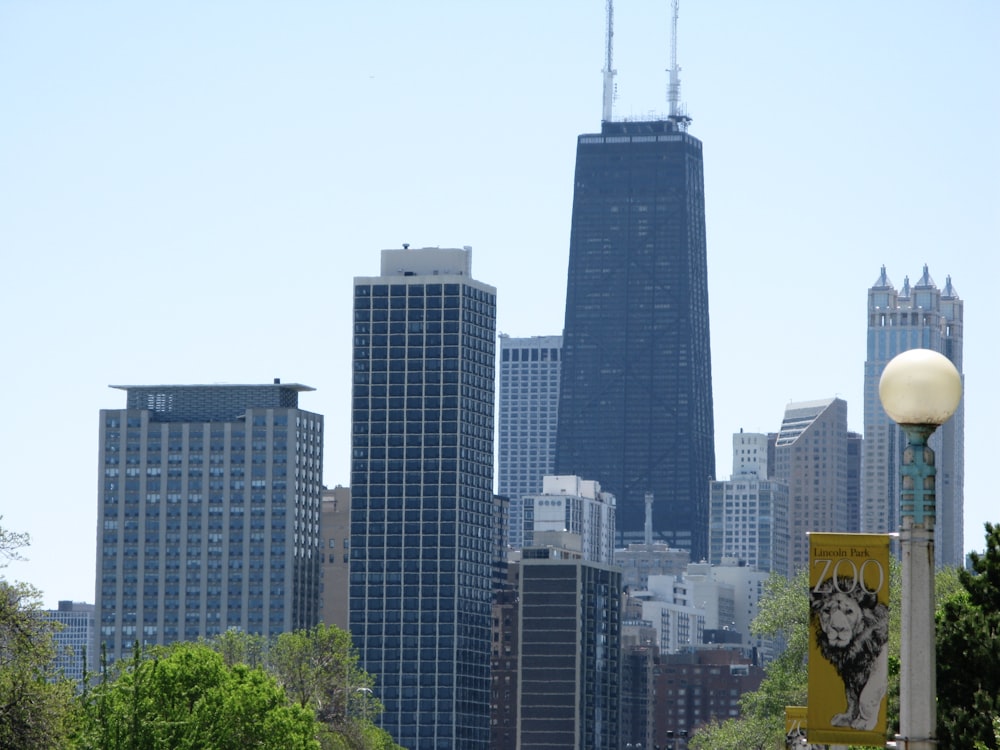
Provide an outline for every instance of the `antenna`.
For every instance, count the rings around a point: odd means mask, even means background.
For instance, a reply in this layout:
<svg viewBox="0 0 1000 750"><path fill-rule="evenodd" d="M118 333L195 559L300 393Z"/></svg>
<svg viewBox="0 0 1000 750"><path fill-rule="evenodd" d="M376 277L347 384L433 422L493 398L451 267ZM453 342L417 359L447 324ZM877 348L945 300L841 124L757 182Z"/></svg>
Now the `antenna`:
<svg viewBox="0 0 1000 750"><path fill-rule="evenodd" d="M679 11L679 0L672 0L671 60L670 60L668 92L669 119L676 124L682 130L686 130L690 120L680 102L680 81L679 76L680 68L677 63L677 30Z"/></svg>
<svg viewBox="0 0 1000 750"><path fill-rule="evenodd" d="M612 117L614 94L614 79L616 72L613 68L613 0L607 0L606 5L607 26L606 33L606 58L603 73L603 109L602 122L612 122Z"/></svg>

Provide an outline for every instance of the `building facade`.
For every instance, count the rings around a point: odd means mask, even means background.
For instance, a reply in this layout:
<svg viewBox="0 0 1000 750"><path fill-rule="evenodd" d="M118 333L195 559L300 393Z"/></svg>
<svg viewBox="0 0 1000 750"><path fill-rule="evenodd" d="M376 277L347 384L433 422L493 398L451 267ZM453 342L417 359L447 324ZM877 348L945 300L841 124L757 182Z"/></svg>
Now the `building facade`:
<svg viewBox="0 0 1000 750"><path fill-rule="evenodd" d="M518 692L518 746L519 750L617 748L621 730L621 650L620 607L621 573L610 565L583 560L578 553L569 553L550 548L525 549L520 566Z"/></svg>
<svg viewBox="0 0 1000 750"><path fill-rule="evenodd" d="M321 526L323 542L323 549L320 555L321 565L321 599L320 619L324 624L337 626L345 630L349 629L348 604L350 558L350 510L351 498L350 489L339 485L331 490L323 489L321 508Z"/></svg>
<svg viewBox="0 0 1000 750"><path fill-rule="evenodd" d="M96 572L97 654L103 644L110 662L129 654L135 641L146 646L215 636L230 628L267 636L316 625L319 614L320 566L320 499L322 488L323 416L298 409L299 394L313 388L276 381L269 385L233 385L112 386L127 391L126 408L100 411L100 483Z"/></svg>
<svg viewBox="0 0 1000 750"><path fill-rule="evenodd" d="M363 668L376 677L376 693L386 708L379 720L399 744L411 750L487 748L489 743L491 603L491 572L495 553L493 475L496 291L471 277L471 249L383 250L380 275L354 279L354 306L351 513L350 626Z"/></svg>
<svg viewBox="0 0 1000 750"><path fill-rule="evenodd" d="M708 481L715 477L714 438L702 144L672 119L642 122L603 122L601 132L578 137L555 464L555 473L592 477L617 498L618 546L644 541L644 499L647 492L655 494L653 540L689 550L695 560L708 554Z"/></svg>
<svg viewBox="0 0 1000 750"><path fill-rule="evenodd" d="M788 575L789 509L788 484L767 478L768 435L741 432L733 435L733 474L730 480L710 482L710 542L709 561L716 566L724 560L736 560L757 570Z"/></svg>
<svg viewBox="0 0 1000 750"><path fill-rule="evenodd" d="M497 482L499 494L509 499L509 545L518 550L523 544L522 515L522 498L543 492L543 476L554 474L555 441L557 424L562 336L542 336L516 338L500 334Z"/></svg>
<svg viewBox="0 0 1000 750"><path fill-rule="evenodd" d="M59 600L56 610L46 610L47 616L60 624L61 628L53 633L53 638L56 649L55 670L67 678L76 682L82 686L86 671L95 671L99 666L100 656L92 651L95 629L95 604Z"/></svg>
<svg viewBox="0 0 1000 750"><path fill-rule="evenodd" d="M925 264L920 280L911 287L908 276L900 290L896 290L883 267L880 276L868 291L867 355L865 365L864 402L864 429L860 513L860 531L868 533L885 533L899 530L900 465L905 439L901 430L885 413L878 395L878 384L886 364L899 353L914 348L930 349L946 356L962 374L963 370L963 329L964 305L948 276L944 289L937 288ZM964 397L952 418L929 438L936 460L936 489L935 555L938 565L960 566L964 563Z"/></svg>
<svg viewBox="0 0 1000 750"><path fill-rule="evenodd" d="M846 532L850 529L849 510L853 502L849 495L849 434L847 428L847 404L841 398L787 404L780 430L775 439L775 478L788 487L789 497L788 532L788 573L793 574L808 565L809 554L807 533L812 532Z"/></svg>
<svg viewBox="0 0 1000 750"><path fill-rule="evenodd" d="M543 488L540 494L527 497L523 499L523 532L524 546L536 546L538 532L567 532L579 536L584 559L610 564L614 561L615 517L615 498L609 493L603 492L596 481L582 479L576 476L546 476L543 480Z"/></svg>

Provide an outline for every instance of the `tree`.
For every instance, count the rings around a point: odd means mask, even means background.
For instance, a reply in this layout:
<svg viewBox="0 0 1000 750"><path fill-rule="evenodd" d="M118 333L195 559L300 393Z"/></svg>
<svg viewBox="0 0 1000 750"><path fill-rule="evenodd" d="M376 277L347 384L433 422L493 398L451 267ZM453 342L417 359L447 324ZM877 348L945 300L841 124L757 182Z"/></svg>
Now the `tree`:
<svg viewBox="0 0 1000 750"><path fill-rule="evenodd" d="M77 750L150 750L162 748L189 750L208 748L215 750L318 750L317 723L311 710L291 704L274 678L262 669L240 664L228 667L219 653L202 643L177 643L170 647L156 647L144 653L137 647L133 660L116 664L118 672L93 690L88 697L82 728L77 739Z"/></svg>
<svg viewBox="0 0 1000 750"><path fill-rule="evenodd" d="M28 546L30 542L29 534L13 532L0 526L0 568L6 567L9 561L24 559L19 552L20 549ZM0 516L1 523L4 516Z"/></svg>
<svg viewBox="0 0 1000 750"><path fill-rule="evenodd" d="M63 748L69 732L74 710L73 685L54 671L54 659L56 652L54 635L59 624L42 614L40 592L26 583L12 583L0 577L0 748ZM0 557L4 560L20 559L19 549L27 545L28 535L14 533L0 527Z"/></svg>
<svg viewBox="0 0 1000 750"><path fill-rule="evenodd" d="M387 733L371 723L382 712L382 705L373 692L374 679L358 665L358 655L348 632L332 625L319 625L311 629L280 634L268 650L267 660L269 667L288 694L289 698L303 708L310 707L327 730L323 739L324 747L375 750L396 747Z"/></svg>
<svg viewBox="0 0 1000 750"><path fill-rule="evenodd" d="M994 724L1000 713L1000 526L986 523L986 552L981 556L975 552L971 554L973 573L963 570L957 571L961 589L952 593L939 609L936 617L938 724L939 746L943 749L977 747L993 750L1000 748Z"/></svg>

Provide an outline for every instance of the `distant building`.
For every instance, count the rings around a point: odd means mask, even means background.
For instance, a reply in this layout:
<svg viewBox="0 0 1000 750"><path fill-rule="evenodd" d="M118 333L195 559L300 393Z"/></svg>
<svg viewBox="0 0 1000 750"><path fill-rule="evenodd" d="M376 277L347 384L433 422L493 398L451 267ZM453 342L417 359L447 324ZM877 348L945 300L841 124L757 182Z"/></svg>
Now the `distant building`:
<svg viewBox="0 0 1000 750"><path fill-rule="evenodd" d="M561 364L562 336L539 336L517 338L500 334L499 403L497 422L498 450L498 494L510 499L510 523L508 544L519 550L524 544L522 530L522 498L543 493L543 476L554 474L555 445Z"/></svg>
<svg viewBox="0 0 1000 750"><path fill-rule="evenodd" d="M759 689L765 672L737 652L727 649L704 649L684 653L661 655L656 676L655 745L661 748L687 749L686 740L700 727L713 720L720 721L740 717L739 699L743 694Z"/></svg>
<svg viewBox="0 0 1000 750"><path fill-rule="evenodd" d="M920 279L911 287L908 276L898 292L890 281L883 266L879 277L868 291L867 357L865 362L863 476L860 509L860 531L870 533L894 532L899 529L900 463L905 440L901 430L885 413L878 396L878 384L886 364L899 353L916 348L923 348L942 353L963 373L964 325L964 303L955 290L948 275L943 289L937 288L925 264ZM936 483L935 557L938 565L962 566L964 558L964 398L954 415L930 437L930 446L935 451Z"/></svg>
<svg viewBox="0 0 1000 750"><path fill-rule="evenodd" d="M349 628L348 601L350 557L350 513L351 497L350 488L338 486L331 490L324 488L322 493L321 524L323 549L320 555L322 597L320 611L320 619L324 624L337 626L345 630Z"/></svg>
<svg viewBox="0 0 1000 750"><path fill-rule="evenodd" d="M95 605L69 601L58 601L58 609L45 611L48 617L60 623L62 627L53 634L56 648L55 668L57 672L82 685L85 671L96 671L99 667L99 653L96 657L92 650L94 641Z"/></svg>
<svg viewBox="0 0 1000 750"><path fill-rule="evenodd" d="M788 575L789 521L789 489L786 483L767 478L768 437L764 434L746 433L742 431L733 435L733 476L728 480L710 482L710 508L709 561L717 565L724 559L735 559L758 570Z"/></svg>
<svg viewBox="0 0 1000 750"><path fill-rule="evenodd" d="M640 591L648 588L649 577L656 575L674 576L681 575L686 569L691 560L689 551L670 547L662 541L650 544L640 543L631 543L627 548L615 550L615 565L623 571L623 586L629 590Z"/></svg>
<svg viewBox="0 0 1000 750"><path fill-rule="evenodd" d="M751 631L751 625L756 618L759 611L759 603L764 593L764 585L770 573L742 565L732 560L723 560L722 564L712 566L711 576L717 581L732 587L734 603L732 625L720 623L720 627L727 628L738 634L742 653L757 664L766 664L778 656L779 645L772 639L754 635Z"/></svg>
<svg viewBox="0 0 1000 750"><path fill-rule="evenodd" d="M615 532L615 499L612 494L601 491L600 483L575 476L545 476L541 494L523 498L523 534L524 546L531 547L537 544L536 536L537 532L554 532L565 531L580 537L584 559L609 564L613 561Z"/></svg>
<svg viewBox="0 0 1000 750"><path fill-rule="evenodd" d="M620 572L609 565L585 560L578 553L550 547L523 550L520 575L520 653L518 665L518 750L617 748L621 729L620 698L621 687Z"/></svg>
<svg viewBox="0 0 1000 750"><path fill-rule="evenodd" d="M848 516L852 501L849 495L849 434L847 428L847 404L840 398L788 404L775 444L775 478L789 487L789 572L794 573L808 565L808 532L847 532L850 527Z"/></svg>
<svg viewBox="0 0 1000 750"><path fill-rule="evenodd" d="M519 583L520 567L519 562L511 562L507 568L508 577L495 593L493 604L492 644L491 653L491 690L490 703L491 729L490 750L516 750L517 739L518 675L517 667L520 650L519 627Z"/></svg>
<svg viewBox="0 0 1000 750"><path fill-rule="evenodd" d="M398 744L411 750L487 750L490 740L490 666L492 579L496 554L493 480L496 289L471 277L471 249L406 249L382 251L380 276L354 278L353 399L352 423L350 629L360 655L360 665L376 677L375 692L386 708L378 720Z"/></svg>
<svg viewBox="0 0 1000 750"><path fill-rule="evenodd" d="M132 653L133 644L150 645L209 638L232 628L267 637L318 623L320 595L320 511L323 459L323 416L298 409L299 394L314 389L300 384L283 384L276 379L273 384L112 386L126 392L126 408L101 410L96 592L98 655L103 644L110 662Z"/></svg>

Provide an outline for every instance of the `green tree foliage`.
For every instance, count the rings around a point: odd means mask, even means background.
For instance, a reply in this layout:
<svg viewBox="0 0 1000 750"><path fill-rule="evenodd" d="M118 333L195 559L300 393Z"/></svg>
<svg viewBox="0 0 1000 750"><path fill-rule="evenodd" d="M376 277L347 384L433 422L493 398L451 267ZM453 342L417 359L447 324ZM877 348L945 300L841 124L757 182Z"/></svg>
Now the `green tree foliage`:
<svg viewBox="0 0 1000 750"><path fill-rule="evenodd" d="M75 746L80 750L194 750L202 748L217 750L318 750L317 724L311 711L290 703L276 680L262 669L240 664L227 666L222 656L204 643L179 643L167 648L154 648L143 654L138 649L133 660L116 665L117 674L107 678L88 695L81 729Z"/></svg>
<svg viewBox="0 0 1000 750"><path fill-rule="evenodd" d="M55 645L54 636L58 624L41 613L40 592L27 584L10 582L0 578L0 748L31 748L35 750L64 747L74 711L73 685L54 672ZM0 526L0 568L5 567L7 561L21 558L19 550L28 544L28 535L11 532Z"/></svg>
<svg viewBox="0 0 1000 750"><path fill-rule="evenodd" d="M373 693L374 679L359 666L358 657L349 633L335 626L320 625L311 629L280 634L270 647L267 656L267 664L294 703L314 710L317 718L326 728L322 738L325 748L359 750L390 750L396 747L389 735L371 723L382 712L382 706Z"/></svg>
<svg viewBox="0 0 1000 750"><path fill-rule="evenodd" d="M791 705L805 705L807 688L808 622L809 612L807 571L802 571L791 580L775 573L766 581L757 616L752 625L754 635L783 641L786 649L766 667L766 674L759 690L744 695L741 699L741 718L711 723L698 730L689 741L690 750L769 750L783 744L785 707Z"/></svg>
<svg viewBox="0 0 1000 750"><path fill-rule="evenodd" d="M952 592L938 609L936 621L937 651L938 738L940 749L979 747L994 750L1000 747L994 725L995 720L1000 714L1000 526L986 523L986 552L982 555L972 553L973 573L963 570L957 571L961 589Z"/></svg>

